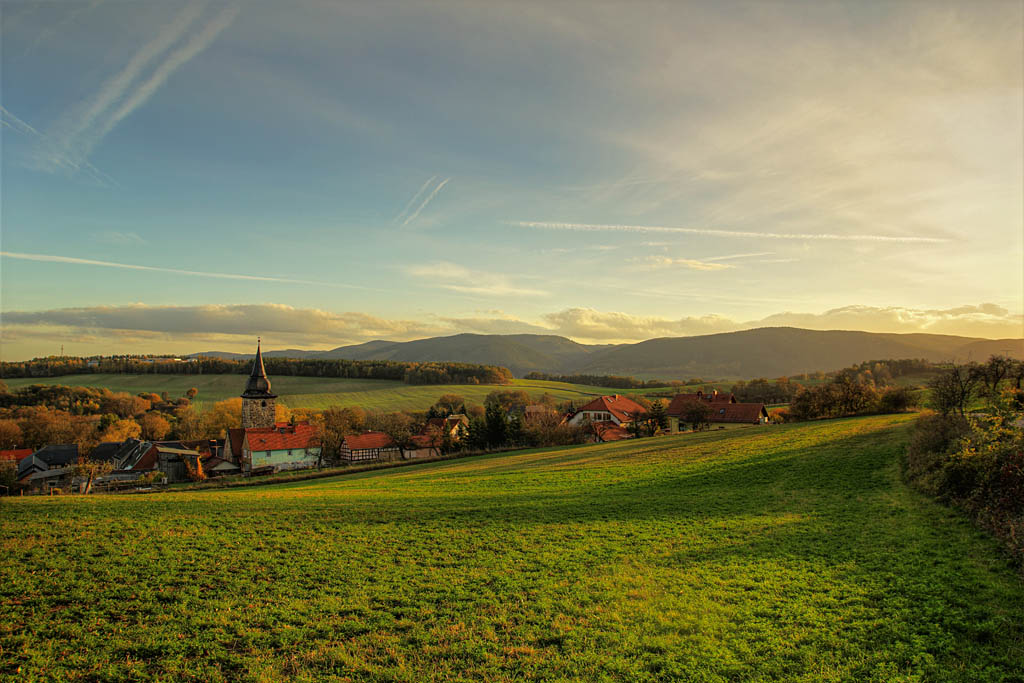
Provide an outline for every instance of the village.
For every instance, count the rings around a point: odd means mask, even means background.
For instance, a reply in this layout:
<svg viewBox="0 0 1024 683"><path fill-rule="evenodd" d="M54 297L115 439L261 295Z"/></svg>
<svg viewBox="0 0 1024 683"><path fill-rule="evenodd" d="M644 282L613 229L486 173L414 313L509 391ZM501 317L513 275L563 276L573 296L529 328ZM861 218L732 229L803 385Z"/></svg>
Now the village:
<svg viewBox="0 0 1024 683"><path fill-rule="evenodd" d="M77 444L48 444L38 449L12 449L0 451L0 462L16 462L16 478L21 493L47 494L129 489L235 475L254 477L285 471L321 468L326 464L323 434L307 420L278 421L276 400L259 345L241 399L241 424L227 429L222 439L150 440L135 438L100 443L88 453L81 452ZM655 401L649 410L626 395L601 395L566 414L557 414L552 405L536 404L508 410L504 418L528 424L541 420L577 430L587 442L597 443L697 430L713 425L764 425L771 420L764 403L739 403L733 394L714 391L677 394L669 401ZM472 423L467 415L450 411L443 415L430 415L402 444L386 431L374 430L345 435L337 446L333 464L345 466L442 458L466 442Z"/></svg>

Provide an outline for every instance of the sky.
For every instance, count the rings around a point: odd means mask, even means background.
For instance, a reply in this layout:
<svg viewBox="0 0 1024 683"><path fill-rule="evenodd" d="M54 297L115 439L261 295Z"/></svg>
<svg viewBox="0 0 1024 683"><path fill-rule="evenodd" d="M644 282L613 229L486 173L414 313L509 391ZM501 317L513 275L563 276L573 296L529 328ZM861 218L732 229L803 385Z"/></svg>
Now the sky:
<svg viewBox="0 0 1024 683"><path fill-rule="evenodd" d="M0 2L0 228L0 353L5 361L57 354L182 353L208 350L251 351L259 334L268 348L328 348L375 339L403 340L461 332L560 334L585 343L617 343L775 325L1003 338L1024 336L1024 7L1021 2L433 2L429 3L29 1Z"/></svg>

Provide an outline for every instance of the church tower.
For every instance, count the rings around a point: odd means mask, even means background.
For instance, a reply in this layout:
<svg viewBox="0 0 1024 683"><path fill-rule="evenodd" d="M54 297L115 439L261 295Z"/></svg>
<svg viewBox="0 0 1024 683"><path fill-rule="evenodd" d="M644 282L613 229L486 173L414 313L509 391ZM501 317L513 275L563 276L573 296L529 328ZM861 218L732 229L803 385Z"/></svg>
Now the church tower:
<svg viewBox="0 0 1024 683"><path fill-rule="evenodd" d="M266 375L260 347L261 342L258 340L257 354L245 390L242 395L242 428L273 428L275 424L275 403L276 395L270 392L271 384Z"/></svg>

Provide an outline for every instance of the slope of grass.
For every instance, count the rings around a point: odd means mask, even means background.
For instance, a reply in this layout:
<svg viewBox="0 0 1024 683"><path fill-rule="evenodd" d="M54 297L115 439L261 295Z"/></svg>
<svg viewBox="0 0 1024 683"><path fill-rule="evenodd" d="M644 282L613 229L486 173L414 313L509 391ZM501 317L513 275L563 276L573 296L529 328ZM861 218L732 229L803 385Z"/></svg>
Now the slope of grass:
<svg viewBox="0 0 1024 683"><path fill-rule="evenodd" d="M509 385L409 385L398 381L386 380L271 376L272 386L280 401L292 408L321 409L332 406L358 406L368 409L389 411L400 410L427 410L442 394L453 393L464 397L468 403L482 404L487 394L495 390L522 389L537 399L547 392L559 400L585 400L603 393L627 393L623 390L555 382L528 380L515 380ZM203 408L214 402L239 396L245 385L245 376L233 374L217 375L172 375L150 374L130 375L97 373L64 376L55 378L14 378L5 380L11 390L33 384L51 384L98 387L133 393L148 392L161 393L165 391L173 398L181 396L191 387L199 389L195 404Z"/></svg>
<svg viewBox="0 0 1024 683"><path fill-rule="evenodd" d="M1019 680L1024 666L1024 587L994 543L959 517L905 488L898 473L907 417L884 416L505 454L263 488L150 495L4 500L0 515L0 674L18 680L375 680L623 680L877 680Z"/></svg>

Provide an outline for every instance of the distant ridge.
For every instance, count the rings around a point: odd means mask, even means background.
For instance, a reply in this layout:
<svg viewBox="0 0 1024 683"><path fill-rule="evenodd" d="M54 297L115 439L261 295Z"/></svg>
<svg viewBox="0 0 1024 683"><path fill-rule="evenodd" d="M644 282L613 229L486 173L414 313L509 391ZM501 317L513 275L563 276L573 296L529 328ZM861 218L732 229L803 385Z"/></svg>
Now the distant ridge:
<svg viewBox="0 0 1024 683"><path fill-rule="evenodd" d="M519 376L532 372L632 375L643 378L679 379L706 377L725 379L786 376L819 370L830 371L868 360L891 358L922 358L933 362L983 360L996 353L1024 359L1024 339L990 339L918 333L905 334L852 331L821 331L787 327L768 327L742 331L687 337L653 339L633 344L607 345L584 345L561 336L528 334L506 335L461 334L402 342L379 340L322 351L290 349L263 353L269 357L314 358L327 359L464 362L503 366ZM192 354L235 359L253 356L223 352Z"/></svg>

